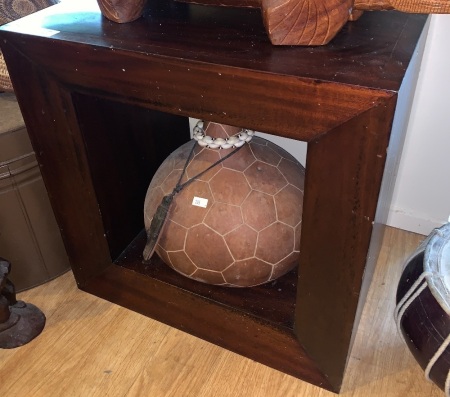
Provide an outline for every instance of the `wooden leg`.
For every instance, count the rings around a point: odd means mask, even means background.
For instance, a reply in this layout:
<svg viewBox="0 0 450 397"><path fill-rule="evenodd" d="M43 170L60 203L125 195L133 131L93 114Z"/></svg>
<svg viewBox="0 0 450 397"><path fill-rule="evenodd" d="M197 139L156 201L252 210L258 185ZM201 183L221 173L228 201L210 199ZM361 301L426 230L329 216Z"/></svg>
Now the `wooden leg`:
<svg viewBox="0 0 450 397"><path fill-rule="evenodd" d="M323 45L328 43L345 24L348 20L350 11L352 7L352 1L350 0L303 1L293 0L286 1L281 4L276 0L262 0L262 11L264 23L268 35L272 44L277 45Z"/></svg>
<svg viewBox="0 0 450 397"><path fill-rule="evenodd" d="M372 263L368 263L367 254L374 228L375 216L385 162L395 101L395 97L382 105L376 106L350 121L341 125L309 144L306 171L303 223L297 295L295 332L306 350L335 388L339 391L358 320L358 303L364 301L366 293L362 288L364 279L371 276L376 258L372 258Z"/></svg>

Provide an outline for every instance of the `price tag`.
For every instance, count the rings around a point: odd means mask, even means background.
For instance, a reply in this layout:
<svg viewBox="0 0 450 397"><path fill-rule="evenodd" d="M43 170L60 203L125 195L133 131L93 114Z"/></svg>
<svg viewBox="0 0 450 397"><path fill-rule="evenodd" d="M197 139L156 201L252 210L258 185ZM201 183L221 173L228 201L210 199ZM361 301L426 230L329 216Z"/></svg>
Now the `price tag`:
<svg viewBox="0 0 450 397"><path fill-rule="evenodd" d="M208 203L208 199L198 197L194 197L193 202L192 200L192 205L194 206L203 207L201 208L206 208Z"/></svg>

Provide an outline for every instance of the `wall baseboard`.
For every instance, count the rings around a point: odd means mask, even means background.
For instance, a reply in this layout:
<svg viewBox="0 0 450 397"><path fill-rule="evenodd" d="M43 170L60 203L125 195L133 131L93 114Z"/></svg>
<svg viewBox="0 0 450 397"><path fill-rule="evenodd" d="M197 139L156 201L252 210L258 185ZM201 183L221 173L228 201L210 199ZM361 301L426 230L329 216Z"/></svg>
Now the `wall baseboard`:
<svg viewBox="0 0 450 397"><path fill-rule="evenodd" d="M441 220L431 219L425 214L420 214L416 212L407 211L407 210L395 207L392 207L389 211L389 213L386 225L405 230L424 235L430 234L433 229L441 226L447 222Z"/></svg>

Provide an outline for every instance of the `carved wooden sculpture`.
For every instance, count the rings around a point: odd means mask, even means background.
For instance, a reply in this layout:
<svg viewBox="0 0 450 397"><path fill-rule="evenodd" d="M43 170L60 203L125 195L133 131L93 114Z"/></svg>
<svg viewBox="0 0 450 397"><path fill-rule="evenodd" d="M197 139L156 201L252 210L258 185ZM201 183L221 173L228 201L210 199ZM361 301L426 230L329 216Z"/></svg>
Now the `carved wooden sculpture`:
<svg viewBox="0 0 450 397"><path fill-rule="evenodd" d="M185 2L206 5L237 7L261 8L264 23L271 43L275 45L326 45L348 21L356 19L366 10L397 10L412 13L450 13L450 0L180 0ZM113 21L121 23L130 22L140 17L146 4L146 0L97 0L104 16Z"/></svg>
<svg viewBox="0 0 450 397"><path fill-rule="evenodd" d="M98 0L99 6L103 15L109 19L115 22L124 23L133 21L137 19L141 16L147 0Z"/></svg>
<svg viewBox="0 0 450 397"><path fill-rule="evenodd" d="M11 264L3 258L0 258L0 348L13 348L21 346L29 342L40 334L44 327L46 319L44 315L36 306L20 301L16 300L15 288L13 284L7 277L10 272Z"/></svg>

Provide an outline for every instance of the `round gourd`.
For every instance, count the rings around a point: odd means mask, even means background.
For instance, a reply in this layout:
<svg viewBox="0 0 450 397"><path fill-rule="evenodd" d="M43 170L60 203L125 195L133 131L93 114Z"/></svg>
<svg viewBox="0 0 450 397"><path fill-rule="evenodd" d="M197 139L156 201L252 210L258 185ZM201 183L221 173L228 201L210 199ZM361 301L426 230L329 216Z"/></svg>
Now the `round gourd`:
<svg viewBox="0 0 450 397"><path fill-rule="evenodd" d="M269 282L283 275L295 267L298 263L301 228L304 181L304 169L297 160L280 147L262 138L253 137L253 139L224 161L196 179L174 196L155 251L166 264L178 272L197 281L224 286L247 287ZM232 142L241 129L209 122L204 129L204 139L196 143L191 141L181 146L166 159L155 174L148 189L144 207L145 226L148 231L153 217L163 197L172 192L182 173L193 144L197 145L180 183L193 178L236 148L218 149L217 141L224 147L228 141Z"/></svg>

